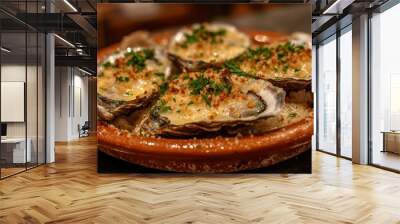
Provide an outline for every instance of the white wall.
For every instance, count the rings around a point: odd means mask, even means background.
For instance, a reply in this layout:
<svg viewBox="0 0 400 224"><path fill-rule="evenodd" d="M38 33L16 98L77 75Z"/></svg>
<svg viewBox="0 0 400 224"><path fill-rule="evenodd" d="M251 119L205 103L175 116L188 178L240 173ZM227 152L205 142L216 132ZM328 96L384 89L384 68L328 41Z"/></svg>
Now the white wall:
<svg viewBox="0 0 400 224"><path fill-rule="evenodd" d="M69 98L68 94L69 92L69 82L70 84L69 69L66 67L56 67L55 70L55 114L54 112L55 118L55 141L68 141L69 125L68 123L69 111L68 112L69 106L68 102Z"/></svg>
<svg viewBox="0 0 400 224"><path fill-rule="evenodd" d="M55 106L55 141L70 141L79 137L78 129L78 125L83 125L85 121L88 121L88 78L77 69L69 67L56 67L55 75L56 77Z"/></svg>

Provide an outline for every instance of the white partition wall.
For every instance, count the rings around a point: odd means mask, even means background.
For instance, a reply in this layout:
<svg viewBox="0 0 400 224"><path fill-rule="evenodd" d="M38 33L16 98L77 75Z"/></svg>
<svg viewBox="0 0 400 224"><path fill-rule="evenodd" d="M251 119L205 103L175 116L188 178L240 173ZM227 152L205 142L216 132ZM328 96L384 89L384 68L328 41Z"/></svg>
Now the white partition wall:
<svg viewBox="0 0 400 224"><path fill-rule="evenodd" d="M82 126L88 119L88 102L89 98L88 87L88 77L78 69L73 67L64 67L60 66L55 68L55 141L63 142L79 138L78 126Z"/></svg>
<svg viewBox="0 0 400 224"><path fill-rule="evenodd" d="M1 81L1 108L8 108L1 110L1 122L24 122L25 118L24 117L24 113L25 91L25 82L19 81Z"/></svg>

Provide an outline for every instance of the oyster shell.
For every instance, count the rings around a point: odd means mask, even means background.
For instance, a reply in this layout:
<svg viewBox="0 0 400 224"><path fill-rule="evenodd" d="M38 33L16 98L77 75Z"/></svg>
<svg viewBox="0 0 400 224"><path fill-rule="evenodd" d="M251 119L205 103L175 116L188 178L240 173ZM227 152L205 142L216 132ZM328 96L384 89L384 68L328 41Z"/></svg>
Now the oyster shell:
<svg viewBox="0 0 400 224"><path fill-rule="evenodd" d="M290 40L272 45L265 45L249 48L246 53L235 59L229 62L234 65L243 72L269 81L275 85L283 88L286 90L291 90L310 89L311 87L312 72L311 57L311 48L302 40L296 39Z"/></svg>
<svg viewBox="0 0 400 224"><path fill-rule="evenodd" d="M105 120L111 120L117 115L131 111L131 110L142 106L148 103L150 99L157 95L168 77L170 72L169 62L161 50L156 48L144 48L139 47L135 48L127 48L126 50L120 51L110 56L105 60L99 64L97 80L98 104L98 112L99 117Z"/></svg>
<svg viewBox="0 0 400 224"><path fill-rule="evenodd" d="M149 118L143 125L142 134L157 135L191 136L200 134L218 131L223 127L249 123L260 118L274 116L278 114L283 106L286 92L282 89L274 86L265 80L242 76L232 73L226 68L217 69L215 68L209 68L204 71L183 73L174 79L170 81L168 89L151 110Z"/></svg>
<svg viewBox="0 0 400 224"><path fill-rule="evenodd" d="M151 47L156 45L156 44L153 40L149 32L140 30L141 31L137 31L133 32L126 36L124 36L120 44L120 48L123 49L139 47Z"/></svg>
<svg viewBox="0 0 400 224"><path fill-rule="evenodd" d="M248 36L240 32L234 27L226 24L210 23L204 23L200 24L195 24L189 27L186 27L178 31L172 38L168 47L168 53L170 58L179 65L189 70L194 71L206 67L211 64L219 64L236 57L245 52L250 45L250 40Z"/></svg>

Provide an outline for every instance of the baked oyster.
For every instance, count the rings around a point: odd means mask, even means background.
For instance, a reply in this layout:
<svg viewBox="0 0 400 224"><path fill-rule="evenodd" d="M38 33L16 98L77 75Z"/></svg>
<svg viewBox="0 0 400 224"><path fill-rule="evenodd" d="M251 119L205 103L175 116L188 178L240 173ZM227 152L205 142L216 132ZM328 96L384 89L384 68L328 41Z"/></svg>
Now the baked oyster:
<svg viewBox="0 0 400 224"><path fill-rule="evenodd" d="M105 120L111 120L118 115L129 112L133 109L140 107L146 104L162 90L164 84L169 75L170 71L169 62L161 50L154 48L144 48L139 47L135 48L130 48L116 53L110 56L99 64L97 80L98 104L98 113L99 117Z"/></svg>
<svg viewBox="0 0 400 224"><path fill-rule="evenodd" d="M294 39L271 45L264 45L251 47L243 54L237 58L228 62L227 63L231 69L264 79L269 81L275 85L283 88L286 90L291 90L310 89L311 87L312 72L311 57L311 48L303 42Z"/></svg>
<svg viewBox="0 0 400 224"><path fill-rule="evenodd" d="M153 108L151 109L149 118L143 123L142 132L143 135L158 135L191 136L218 131L223 127L232 126L236 126L240 124L247 124L260 118L274 116L280 112L284 104L285 92L283 89L276 87L266 80L258 79L233 73L227 68L218 68L212 67L202 71L192 72L185 72L175 77L171 77L167 90L160 98Z"/></svg>
<svg viewBox="0 0 400 224"><path fill-rule="evenodd" d="M189 27L186 27L180 30L172 37L168 47L168 53L171 59L172 60L182 67L194 71L206 67L211 64L220 64L226 61L234 58L245 52L250 45L250 40L248 36L240 32L234 27L226 24L210 23L203 23L201 24L195 24Z"/></svg>

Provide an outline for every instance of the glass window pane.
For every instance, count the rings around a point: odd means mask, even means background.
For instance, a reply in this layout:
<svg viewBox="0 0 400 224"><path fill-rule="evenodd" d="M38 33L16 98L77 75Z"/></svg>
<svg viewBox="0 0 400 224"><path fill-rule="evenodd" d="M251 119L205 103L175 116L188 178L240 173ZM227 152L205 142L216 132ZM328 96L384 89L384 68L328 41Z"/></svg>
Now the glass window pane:
<svg viewBox="0 0 400 224"><path fill-rule="evenodd" d="M1 35L1 47L8 50L1 50L2 57L1 58L1 120L3 132L1 142L1 168L2 178L16 173L25 170L26 161L30 162L30 144L26 142L25 100L26 82L26 32L3 32Z"/></svg>
<svg viewBox="0 0 400 224"><path fill-rule="evenodd" d="M332 153L336 153L336 40L334 36L332 40L319 46L318 51L318 121L318 149Z"/></svg>
<svg viewBox="0 0 400 224"><path fill-rule="evenodd" d="M351 30L341 35L340 40L340 98L340 121L341 133L340 142L341 144L340 149L343 156L351 158L352 156L352 34Z"/></svg>
<svg viewBox="0 0 400 224"><path fill-rule="evenodd" d="M372 56L371 93L371 109L372 157L372 163L394 169L400 170L400 113L399 109L400 81L400 70L398 52L400 52L400 45L397 43L400 38L400 34L399 30L393 27L398 27L398 21L400 21L400 3L384 12L373 16L371 20L372 32ZM385 136L382 132L388 132Z"/></svg>
<svg viewBox="0 0 400 224"><path fill-rule="evenodd" d="M30 154L30 158L28 164L27 163L28 168L33 167L37 165L37 161L38 153L37 155L38 145L37 139L38 125L38 121L37 117L38 113L37 108L38 100L38 90L37 86L38 80L37 76L38 70L37 64L38 62L38 52L37 45L38 37L36 32L27 32L27 76L26 85L27 93L26 97L27 109L27 141L29 145L31 153Z"/></svg>

